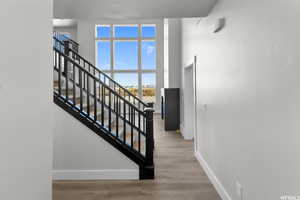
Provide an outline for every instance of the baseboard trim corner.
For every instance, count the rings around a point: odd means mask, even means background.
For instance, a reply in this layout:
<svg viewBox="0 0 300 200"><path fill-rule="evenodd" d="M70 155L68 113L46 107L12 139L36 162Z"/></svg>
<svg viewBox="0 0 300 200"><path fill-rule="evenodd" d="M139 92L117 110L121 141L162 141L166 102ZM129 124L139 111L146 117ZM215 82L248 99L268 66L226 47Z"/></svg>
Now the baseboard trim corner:
<svg viewBox="0 0 300 200"><path fill-rule="evenodd" d="M213 171L205 160L201 154L201 153L196 151L195 154L195 156L198 161L202 167L213 185L222 199L223 200L232 200L232 199L223 186Z"/></svg>
<svg viewBox="0 0 300 200"><path fill-rule="evenodd" d="M139 170L137 169L116 169L112 170L110 169L108 170L53 170L53 180L138 180L139 178Z"/></svg>

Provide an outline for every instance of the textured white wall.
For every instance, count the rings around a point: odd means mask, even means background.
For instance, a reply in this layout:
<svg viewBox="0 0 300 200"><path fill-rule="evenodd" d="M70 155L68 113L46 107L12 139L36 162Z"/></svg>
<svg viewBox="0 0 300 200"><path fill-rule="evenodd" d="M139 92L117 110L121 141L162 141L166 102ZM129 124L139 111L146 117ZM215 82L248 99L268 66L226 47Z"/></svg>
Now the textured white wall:
<svg viewBox="0 0 300 200"><path fill-rule="evenodd" d="M198 54L197 73L197 84L198 150L202 155L227 191L234 200L238 199L235 189L236 180L240 182L244 188L244 200L269 200L280 199L280 195L299 195L300 161L299 153L300 129L300 92L299 88L300 60L300 29L298 23L300 15L300 2L296 0L254 0L250 1L220 0L209 16L196 25L197 19L183 20L183 61L190 60L193 55ZM212 33L211 25L220 17L226 17L226 27L219 33ZM208 104L207 110L202 109L200 104Z"/></svg>
<svg viewBox="0 0 300 200"><path fill-rule="evenodd" d="M48 0L2 0L0 8L0 22L1 26L0 49L0 147L0 156L1 160L0 169L0 199L11 200L51 200L51 189L52 149L52 74L52 42L51 38L52 32L52 1Z"/></svg>

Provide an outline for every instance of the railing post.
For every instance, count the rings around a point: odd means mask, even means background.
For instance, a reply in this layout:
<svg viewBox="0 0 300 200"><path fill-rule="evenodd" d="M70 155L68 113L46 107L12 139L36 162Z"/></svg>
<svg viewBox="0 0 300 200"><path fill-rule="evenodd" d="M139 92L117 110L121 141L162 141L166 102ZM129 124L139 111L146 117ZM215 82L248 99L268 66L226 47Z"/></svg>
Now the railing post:
<svg viewBox="0 0 300 200"><path fill-rule="evenodd" d="M153 108L154 107L154 103L153 102L149 102L151 103L148 103L148 107Z"/></svg>
<svg viewBox="0 0 300 200"><path fill-rule="evenodd" d="M154 140L153 117L154 109L149 107L144 109L144 112L146 116L146 161L143 172L142 178L145 179L153 179L154 177L154 160L153 162Z"/></svg>
<svg viewBox="0 0 300 200"><path fill-rule="evenodd" d="M64 45L64 53L66 56L67 58L69 55L69 50L70 52L69 48L70 42L68 40L64 40L66 41L63 41ZM65 57L64 62L64 69L63 73L68 79L67 75L68 73L67 69L68 71L67 66L67 60Z"/></svg>
<svg viewBox="0 0 300 200"><path fill-rule="evenodd" d="M152 102L148 102L150 103L147 103L149 108L155 109L154 108L154 103ZM155 142L153 137L153 150L155 147ZM153 111L154 113L154 110Z"/></svg>

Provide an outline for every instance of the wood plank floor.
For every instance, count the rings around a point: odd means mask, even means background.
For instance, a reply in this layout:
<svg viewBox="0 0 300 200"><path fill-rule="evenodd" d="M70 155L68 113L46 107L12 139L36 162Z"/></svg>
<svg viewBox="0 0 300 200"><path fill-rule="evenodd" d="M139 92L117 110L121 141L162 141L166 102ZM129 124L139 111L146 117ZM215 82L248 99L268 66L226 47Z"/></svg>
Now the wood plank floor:
<svg viewBox="0 0 300 200"><path fill-rule="evenodd" d="M53 184L53 200L138 200L221 200L216 191L213 187L203 170L194 157L193 148L193 142L183 140L180 134L173 132L165 132L163 128L163 121L159 119L159 115L155 115L155 121L154 125L156 146L155 153L156 180L136 181L55 181Z"/></svg>

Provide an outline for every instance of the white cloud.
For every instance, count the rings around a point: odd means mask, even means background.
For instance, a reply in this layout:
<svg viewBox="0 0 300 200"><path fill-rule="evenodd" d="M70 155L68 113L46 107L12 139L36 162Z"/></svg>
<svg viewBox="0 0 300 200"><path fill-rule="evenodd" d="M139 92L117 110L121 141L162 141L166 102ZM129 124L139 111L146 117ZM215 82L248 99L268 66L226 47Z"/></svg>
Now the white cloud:
<svg viewBox="0 0 300 200"><path fill-rule="evenodd" d="M155 46L153 46L149 45L148 47L147 45L147 53L148 55L153 53L155 49Z"/></svg>

